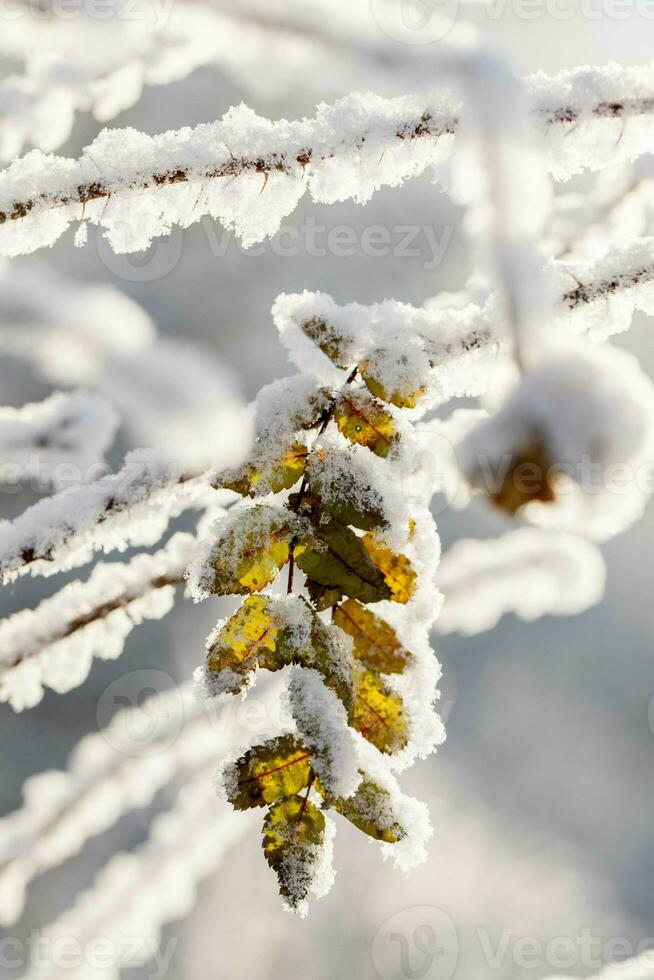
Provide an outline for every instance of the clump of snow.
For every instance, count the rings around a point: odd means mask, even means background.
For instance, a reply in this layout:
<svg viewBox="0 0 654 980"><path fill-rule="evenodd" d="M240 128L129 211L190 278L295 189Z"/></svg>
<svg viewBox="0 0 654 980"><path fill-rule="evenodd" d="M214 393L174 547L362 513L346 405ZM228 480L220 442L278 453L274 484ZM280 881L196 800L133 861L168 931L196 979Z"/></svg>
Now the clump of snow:
<svg viewBox="0 0 654 980"><path fill-rule="evenodd" d="M380 815L377 810L375 815L387 827L400 826L404 832L404 836L396 843L378 842L384 859L391 859L395 867L407 873L425 861L427 857L426 846L433 833L426 804L403 793L397 781L389 769L383 756L368 742L361 738L357 738L357 748L362 779L370 778L389 795L384 813Z"/></svg>
<svg viewBox="0 0 654 980"><path fill-rule="evenodd" d="M325 686L323 679L317 670L295 667L291 669L287 692L288 706L299 733L310 750L314 769L326 791L336 796L350 796L355 790L360 780L353 730L349 728L345 708L335 694Z"/></svg>
<svg viewBox="0 0 654 980"><path fill-rule="evenodd" d="M596 342L628 329L637 310L652 316L654 312L654 275L652 271L654 256L654 237L633 240L629 246L614 249L606 256L593 262L553 262L550 267L550 273L560 299L557 312L560 325L579 333L585 333Z"/></svg>
<svg viewBox="0 0 654 980"><path fill-rule="evenodd" d="M470 304L461 309L422 309L392 300L366 306L355 303L338 306L328 294L305 291L301 294L280 294L273 307L273 318L293 362L300 370L314 373L327 385L342 385L345 376L304 332L302 324L319 319L326 327L326 341L337 340L348 353L348 370L367 361L371 376L377 378L389 392L396 389L415 392L424 389L415 408L407 411L412 418L455 397L479 395L486 388L490 369L498 350L498 340L490 321L477 306Z"/></svg>
<svg viewBox="0 0 654 980"><path fill-rule="evenodd" d="M498 492L506 478L512 479L511 466L532 445L542 446L549 469L536 475L543 481L546 477L556 483L554 503L532 501L521 509L527 519L537 524L577 532L603 541L622 530L639 517L652 490L651 466L654 452L654 387L631 354L605 344L598 347L580 343L552 349L539 368L524 377L497 412L470 432L459 445L457 452L462 470L474 487L490 494Z"/></svg>

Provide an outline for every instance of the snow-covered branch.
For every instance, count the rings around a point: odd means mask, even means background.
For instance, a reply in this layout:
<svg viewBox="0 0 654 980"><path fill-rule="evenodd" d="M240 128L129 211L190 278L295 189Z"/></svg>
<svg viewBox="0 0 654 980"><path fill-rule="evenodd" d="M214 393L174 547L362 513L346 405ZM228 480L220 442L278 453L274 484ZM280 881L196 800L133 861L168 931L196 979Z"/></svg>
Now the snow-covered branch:
<svg viewBox="0 0 654 980"><path fill-rule="evenodd" d="M181 777L187 786L212 783L208 766L252 733L252 716L230 713L229 704L215 704L211 709L194 696L192 685L187 683L154 695L142 704L119 710L104 730L86 736L73 751L67 771L48 771L31 778L25 785L23 807L0 819L0 922L5 926L15 923L24 909L27 887L34 878L79 853L88 840L110 829L127 812L149 806L159 791ZM263 685L256 696L265 728L270 726L270 717L279 708L280 684Z"/></svg>
<svg viewBox="0 0 654 980"><path fill-rule="evenodd" d="M320 106L312 119L270 122L243 106L231 109L220 122L152 137L130 130L104 131L77 161L33 152L0 173L0 248L3 254L14 255L52 244L71 223L86 219L107 229L110 245L119 253L146 248L155 235L168 233L173 225L188 226L207 214L234 228L247 246L271 236L308 188L315 200L326 203L351 198L364 202L381 186L395 186L430 167L442 165L448 157L459 119L460 106L450 98L405 97L391 100L369 95L348 97L330 106ZM654 109L654 72L651 67L621 69L612 64L603 69L585 69L552 78L533 76L528 85L536 126L544 136L547 167L556 178L634 158L650 149L649 118Z"/></svg>
<svg viewBox="0 0 654 980"><path fill-rule="evenodd" d="M558 259L588 261L602 257L613 247L623 248L634 239L648 234L654 213L654 155L645 154L634 161L600 172L591 190L584 193L574 192L560 194L555 199L543 252Z"/></svg>
<svg viewBox="0 0 654 980"><path fill-rule="evenodd" d="M589 333L593 339L602 340L611 335L628 329L637 310L651 315L654 311L654 237L636 239L629 245L613 251L594 262L551 263L550 269L558 289L562 290L559 311L575 331Z"/></svg>
<svg viewBox="0 0 654 980"><path fill-rule="evenodd" d="M46 686L63 693L80 685L87 677L93 658L114 659L120 655L130 631L143 620L161 618L173 607L175 587L182 583L184 571L194 552L196 540L192 534L175 534L162 550L152 555L137 555L127 563L97 563L86 582L73 582L32 610L23 610L0 622L0 701L8 701L16 711L33 706L41 700Z"/></svg>
<svg viewBox="0 0 654 980"><path fill-rule="evenodd" d="M8 161L21 154L27 144L49 153L59 147L70 135L77 112L92 112L97 120L106 122L137 102L146 86L163 85L183 79L202 66L212 67L259 98L271 99L291 88L300 72L319 89L322 96L343 94L343 78L339 85L326 71L316 75L317 64L338 58L338 52L314 34L293 24L293 18L263 17L243 11L230 11L189 0L170 6L164 15L154 4L137 19L132 2L123 17L118 3L110 27L105 19L97 19L80 10L74 34L54 13L33 12L26 6L19 21L4 21L0 50L26 62L24 74L12 74L0 82L0 159ZM340 61L344 70L349 66L346 56L341 53ZM89 49L98 55L88 59Z"/></svg>
<svg viewBox="0 0 654 980"><path fill-rule="evenodd" d="M186 509L207 503L208 483L206 476L184 474L152 451L134 451L127 456L123 469L93 483L66 490L37 502L13 522L0 522L0 572L6 582L22 574L49 575L86 563L95 551L123 550L130 545L152 545L160 538L170 520Z"/></svg>
<svg viewBox="0 0 654 980"><path fill-rule="evenodd" d="M91 887L78 898L74 906L40 933L41 948L54 950L60 937L79 945L80 954L76 963L66 962L66 976L87 980L90 968L88 955L98 937L102 937L102 976L107 980L118 980L121 969L147 963L158 955L162 926L189 915L195 903L197 885L216 871L231 846L237 842L250 827L256 815L239 814L217 801L211 778L214 766L201 768L194 778L184 786L175 805L153 821L148 839L132 852L115 855L99 874ZM49 962L46 956L30 966L23 976L32 980L60 977L60 970L55 957Z"/></svg>
<svg viewBox="0 0 654 980"><path fill-rule="evenodd" d="M522 528L495 539L481 540L461 539L443 556L437 575L437 583L446 598L435 630L442 635L454 632L470 635L492 629L505 613L513 612L522 619L532 621L544 615L576 615L600 601L604 590L605 566L599 549L591 543L572 535L551 533L531 528Z"/></svg>

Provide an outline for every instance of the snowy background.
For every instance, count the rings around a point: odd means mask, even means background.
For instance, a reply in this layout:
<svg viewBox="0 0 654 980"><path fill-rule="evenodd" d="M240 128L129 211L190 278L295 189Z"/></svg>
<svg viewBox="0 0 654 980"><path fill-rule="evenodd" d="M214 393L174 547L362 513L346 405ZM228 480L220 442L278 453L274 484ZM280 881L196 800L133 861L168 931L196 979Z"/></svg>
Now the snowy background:
<svg viewBox="0 0 654 980"><path fill-rule="evenodd" d="M427 863L406 878L381 863L377 849L363 844L354 829L341 825L336 847L337 880L333 891L302 921L282 912L273 876L266 872L256 832L247 832L229 852L218 873L201 887L197 908L186 923L169 926L163 938L173 954L165 976L176 978L378 977L388 980L410 976L474 980L592 974L604 959L623 956L653 933L651 815L654 808L654 739L647 716L654 691L650 557L654 551L654 521L651 510L643 521L605 546L609 580L604 604L575 619L546 618L530 626L508 617L491 633L471 638L435 638L435 647L444 669L443 699L449 739L438 754L401 777L404 788L430 803L434 831ZM308 289L329 291L337 301L368 303L390 297L419 305L440 290L462 287L469 270L459 211L423 177L398 190L382 190L364 209L349 203L324 208L305 199L285 224L301 229L313 224L320 256L301 233L291 256L288 233L247 254L229 234L206 220L137 256L114 256L90 228L88 245L77 250L68 234L38 260L76 279L113 284L146 308L166 337L186 339L218 358L245 398L290 369L269 314L276 294ZM184 602L166 619L139 627L118 662L95 664L86 686L62 697L49 693L38 707L22 716L0 706L0 814L19 806L21 784L32 772L61 767L81 734L98 728L98 708L108 687L136 697L140 681L130 674L147 667L154 685L187 678L202 658L204 638L224 608L217 599L198 607ZM654 23L635 7L621 6L621 20L607 15L607 5L586 3L584 13L564 1L524 18L509 5L492 13L468 4L463 11L510 56L520 74L615 60L634 65L651 57ZM299 78L293 91L271 103L227 84L217 71L203 68L175 85L148 88L138 105L111 122L152 133L214 119L242 99L266 116L292 118L310 111L323 90L330 99L351 89L348 78ZM128 848L142 841L151 811L126 816L111 833L91 842L78 858L39 879L31 889L29 910L11 935L24 935L64 908L116 847ZM436 517L445 548L456 538L500 534L510 524L478 504L463 515L446 510ZM21 360L1 359L2 403L16 405L46 396L50 390ZM397 245L410 224L421 229L412 244L420 255L366 256L359 245L366 227L383 226ZM654 371L650 327L643 317L617 342L636 352L650 376ZM2 616L39 600L43 583L23 580L0 596ZM63 153L75 157L100 128L88 115L80 115ZM354 254L338 255L328 244L338 225L354 229ZM29 500L3 493L2 516L13 517ZM407 935L415 973L406 972L401 941L389 941L390 933ZM572 962L556 963L557 940L576 947ZM591 935L591 963L577 942ZM439 943L436 951L424 926L432 926ZM15 268L35 266L35 260L18 258ZM148 976L151 966L129 974Z"/></svg>

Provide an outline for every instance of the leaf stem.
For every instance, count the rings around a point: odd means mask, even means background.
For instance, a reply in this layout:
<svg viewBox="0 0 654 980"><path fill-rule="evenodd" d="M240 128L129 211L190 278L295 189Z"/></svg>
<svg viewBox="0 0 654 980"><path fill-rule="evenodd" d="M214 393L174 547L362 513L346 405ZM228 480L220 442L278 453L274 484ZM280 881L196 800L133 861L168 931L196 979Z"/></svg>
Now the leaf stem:
<svg viewBox="0 0 654 980"><path fill-rule="evenodd" d="M298 821L301 821L305 810L312 787L314 781L316 777L313 767L311 767L309 772L309 776L307 785L306 789L306 793L303 799L301 807L298 816Z"/></svg>
<svg viewBox="0 0 654 980"><path fill-rule="evenodd" d="M292 594L294 587L294 582L295 562L293 553L296 541L293 539L291 542L289 563L287 585L287 594ZM325 431L334 414L336 402L333 398L330 406L325 411L318 432L318 436L322 435ZM308 480L305 472L303 476L294 509L295 513L299 513L300 508L308 486ZM344 387L350 385L355 379L359 369L357 364L352 370L346 379ZM308 453L307 459L312 454Z"/></svg>

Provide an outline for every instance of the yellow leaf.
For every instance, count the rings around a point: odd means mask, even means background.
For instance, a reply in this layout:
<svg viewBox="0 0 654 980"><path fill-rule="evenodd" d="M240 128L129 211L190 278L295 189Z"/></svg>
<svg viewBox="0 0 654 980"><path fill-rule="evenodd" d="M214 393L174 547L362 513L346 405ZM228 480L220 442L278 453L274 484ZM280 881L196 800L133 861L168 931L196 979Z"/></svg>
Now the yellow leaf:
<svg viewBox="0 0 654 980"><path fill-rule="evenodd" d="M247 684L257 667L275 670L282 666L276 658L277 640L279 626L275 619L270 600L265 596L250 596L228 621L210 645L207 652L207 670L214 675L222 674L222 690L228 693L237 693Z"/></svg>
<svg viewBox="0 0 654 980"><path fill-rule="evenodd" d="M399 408L415 408L418 403L425 393L425 388L422 384L416 388L409 384L391 389L386 388L381 380L374 376L374 367L367 361L360 365L359 372L370 392L378 398L391 403Z"/></svg>
<svg viewBox="0 0 654 980"><path fill-rule="evenodd" d="M337 400L334 412L334 418L341 433L351 442L365 446L380 457L386 457L393 447L398 437L395 422L382 403L363 391L348 390L341 393Z"/></svg>
<svg viewBox="0 0 654 980"><path fill-rule="evenodd" d="M411 659L411 654L402 647L393 628L356 600L348 599L345 603L335 608L332 622L353 638L353 653L355 658L371 669L383 674L402 673Z"/></svg>
<svg viewBox="0 0 654 980"><path fill-rule="evenodd" d="M360 538L350 529L333 519L314 526L314 539L308 537L302 540L303 549L296 552L296 559L299 566L309 579L330 591L330 595L346 595L368 603L390 598L391 592L384 580L384 576L370 558Z"/></svg>
<svg viewBox="0 0 654 980"><path fill-rule="evenodd" d="M283 565L289 560L291 543L296 528L297 518L286 509L261 504L239 511L228 523L213 545L211 559L214 576L209 591L216 595L246 594L259 591L272 582Z"/></svg>
<svg viewBox="0 0 654 980"><path fill-rule="evenodd" d="M407 722L401 697L390 690L376 674L362 668L357 673L355 680L355 697L351 722L353 727L382 752L390 754L400 750L408 743Z"/></svg>
<svg viewBox="0 0 654 980"><path fill-rule="evenodd" d="M389 792L381 787L370 777L365 777L354 794L347 799L340 797L333 801L334 808L360 830L374 839L396 844L406 836L406 832L393 813L392 802Z"/></svg>
<svg viewBox="0 0 654 980"><path fill-rule="evenodd" d="M407 556L396 554L386 547L372 534L366 534L361 540L369 556L374 564L383 574L385 582L391 593L390 598L394 601L401 603L407 603L415 592L417 576Z"/></svg>
<svg viewBox="0 0 654 980"><path fill-rule="evenodd" d="M207 670L215 679L217 693L237 693L245 688L258 668L275 671L292 664L313 668L321 674L327 687L333 690L348 711L351 707L353 696L353 680L351 674L351 661L345 655L330 625L323 623L305 600L300 597L293 597L294 609L289 608L289 599L281 600L268 596L250 596L227 622L210 644L207 655Z"/></svg>
<svg viewBox="0 0 654 980"><path fill-rule="evenodd" d="M307 896L321 861L325 837L325 816L309 801L297 795L273 804L263 823L263 849L266 860L277 875L281 895L285 897L290 907L295 909Z"/></svg>
<svg viewBox="0 0 654 980"><path fill-rule="evenodd" d="M297 794L308 784L311 767L310 753L296 736L289 734L268 741L250 749L243 756L223 769L222 780L230 803L239 811L276 802L277 800Z"/></svg>
<svg viewBox="0 0 654 980"><path fill-rule="evenodd" d="M254 496L280 492L285 489L291 489L303 475L309 452L306 446L298 442L294 442L281 452L271 454L268 447L263 446L260 451L255 451L254 458L237 469L228 471L217 478L212 485L216 488L227 488L244 495Z"/></svg>

